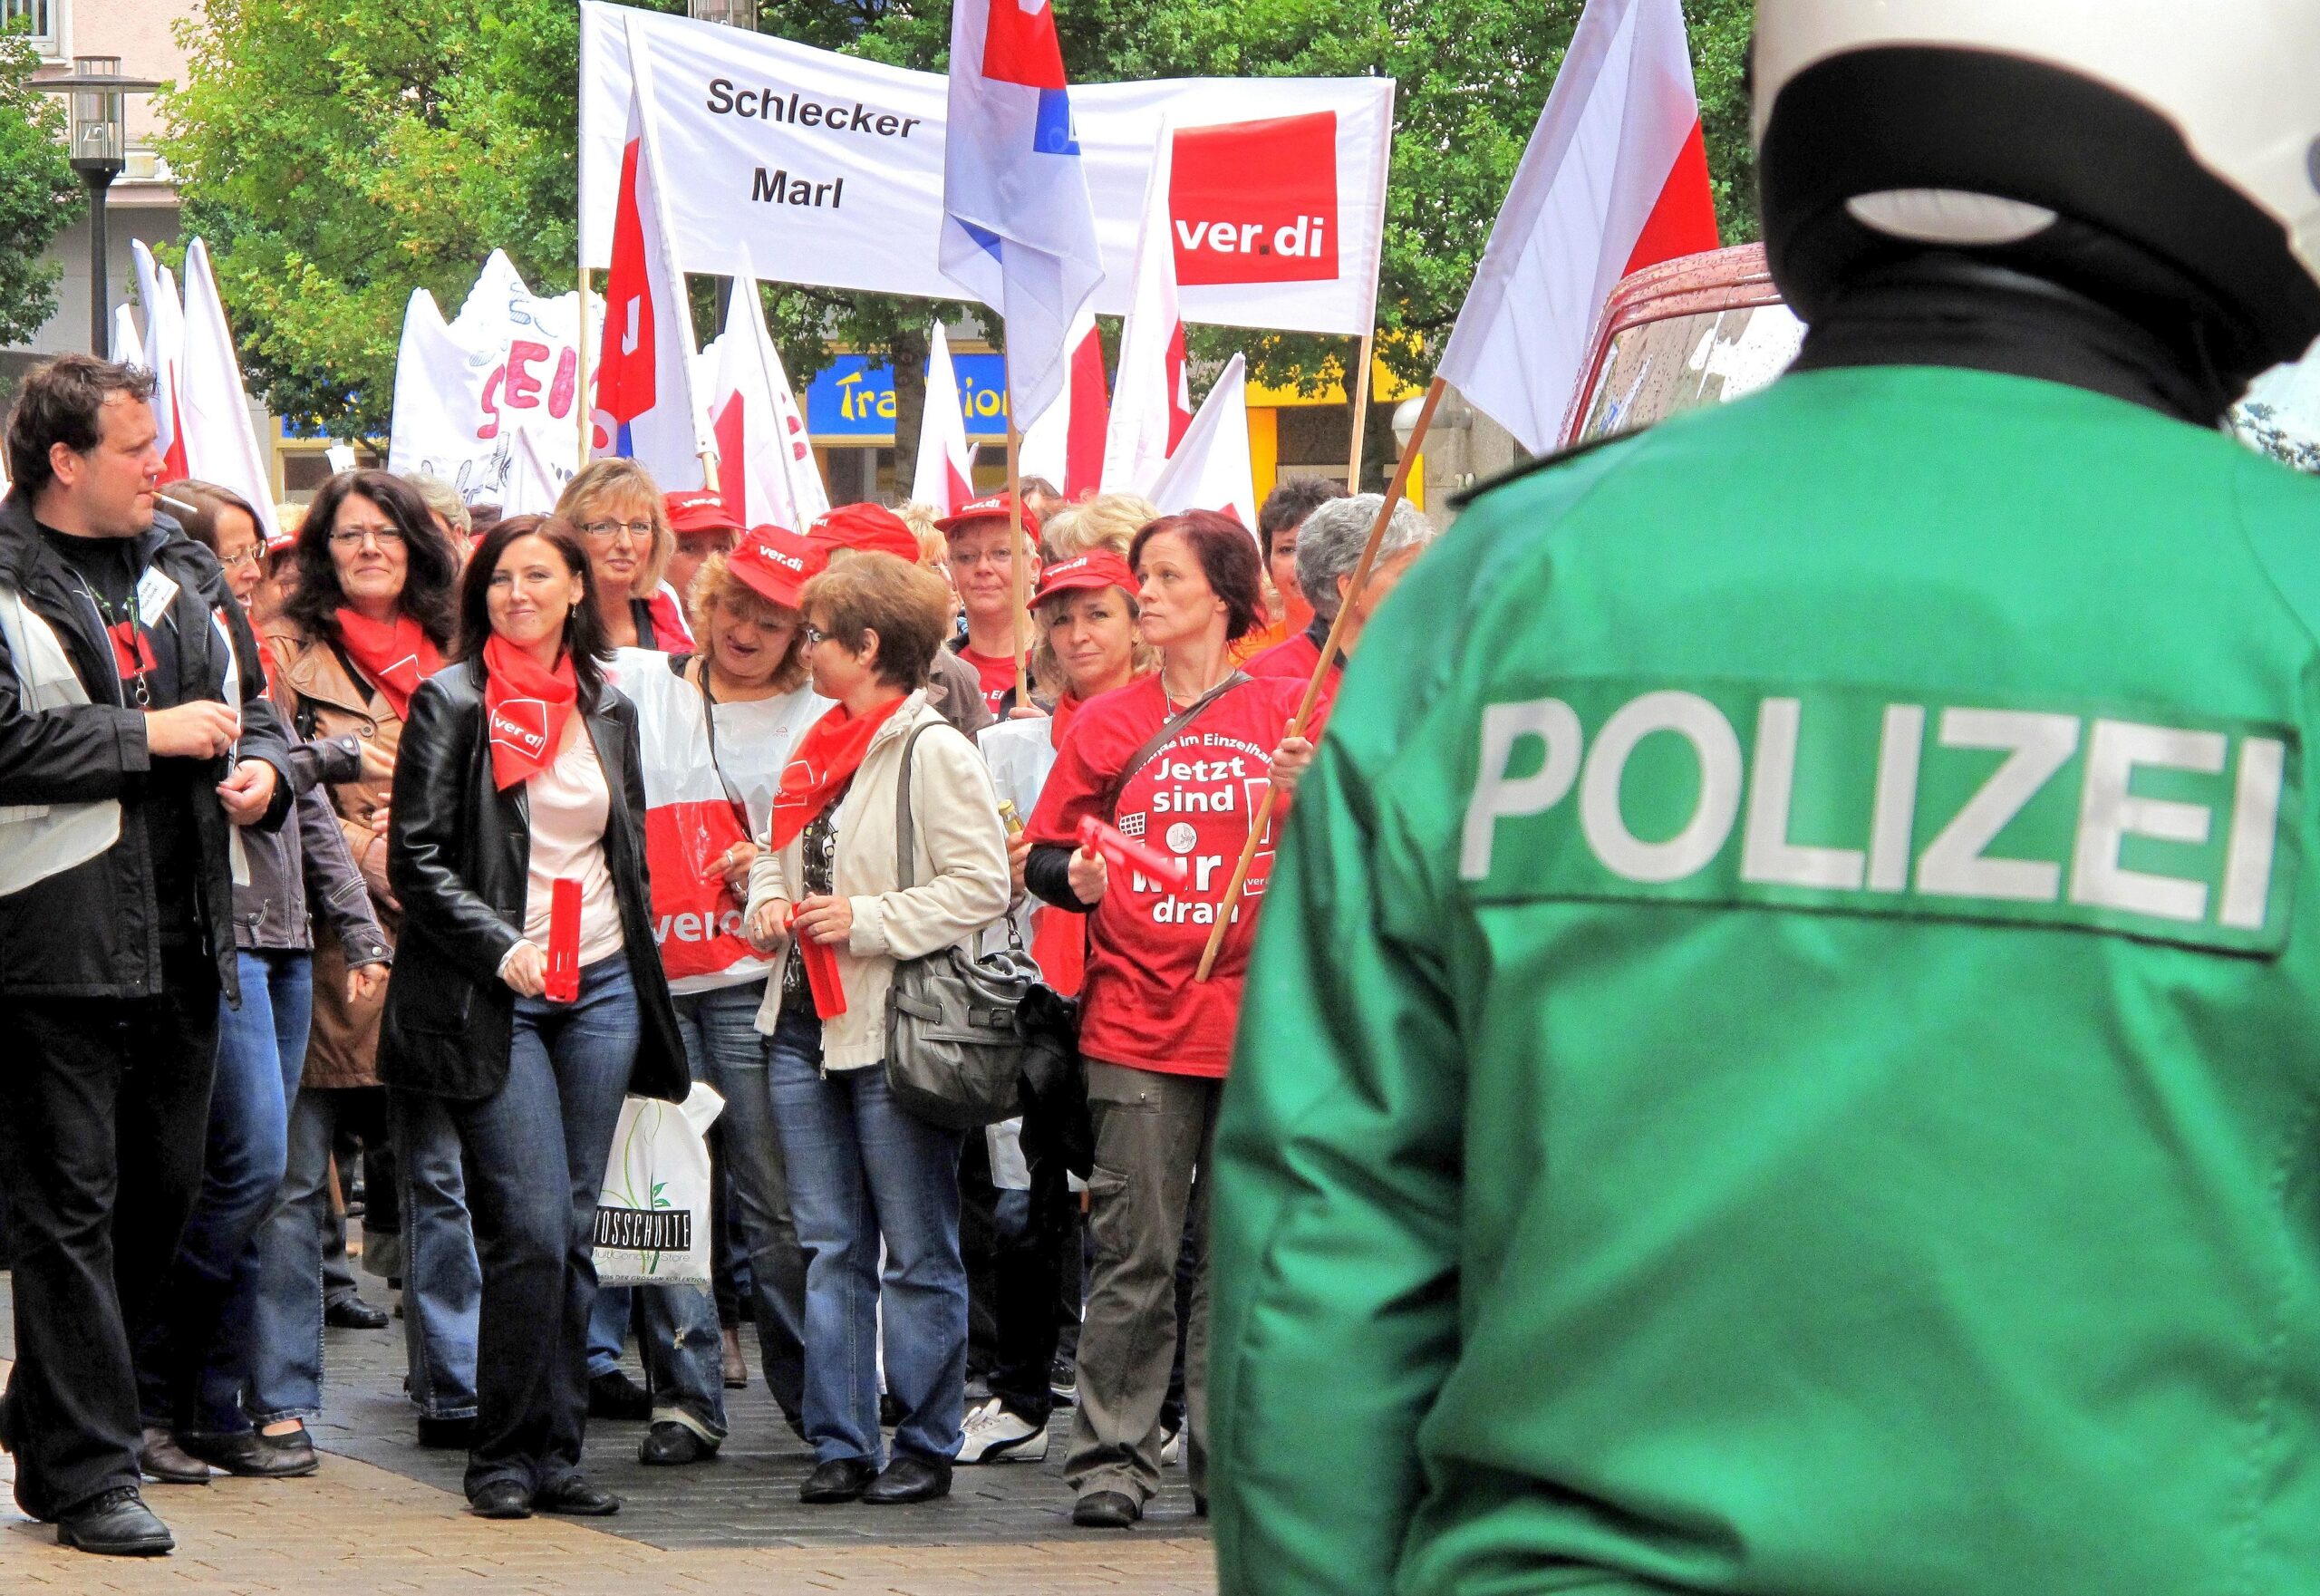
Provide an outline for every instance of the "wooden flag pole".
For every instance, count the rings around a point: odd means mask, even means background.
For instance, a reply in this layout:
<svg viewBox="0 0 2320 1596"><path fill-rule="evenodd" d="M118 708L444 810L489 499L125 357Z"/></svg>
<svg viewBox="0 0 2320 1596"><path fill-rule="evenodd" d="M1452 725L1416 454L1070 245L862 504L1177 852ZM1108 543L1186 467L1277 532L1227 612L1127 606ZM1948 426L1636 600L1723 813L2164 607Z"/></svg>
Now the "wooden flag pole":
<svg viewBox="0 0 2320 1596"><path fill-rule="evenodd" d="M578 449L577 462L581 469L590 464L593 438L593 397L591 392L591 349L589 305L591 272L583 263L577 270L577 301L578 326L575 402Z"/></svg>
<svg viewBox="0 0 2320 1596"><path fill-rule="evenodd" d="M1314 672L1283 737L1298 737L1311 715L1339 651L1345 629L1371 572L1391 518L1404 499L1411 469L1421 454L1432 420L1445 390L1444 380L1437 375L1430 383L1407 446L1404 449L1343 600L1329 631ZM1256 851L1270 825L1278 793L1269 786L1240 856L1195 974L1196 983L1208 981L1234 914Z"/></svg>
<svg viewBox="0 0 2320 1596"><path fill-rule="evenodd" d="M1360 493L1359 474L1364 452L1367 416L1370 394L1374 334L1365 334L1359 343L1358 367L1352 403L1352 428L1348 483L1348 493Z"/></svg>
<svg viewBox="0 0 2320 1596"><path fill-rule="evenodd" d="M1010 503L1010 551L1011 602L1010 628L1013 644L1016 708L1029 708L1031 701L1028 682L1023 621L1026 575L1023 556L1023 533L1020 480L1020 435L1012 419L1010 408L1006 435L1007 460L1007 488Z"/></svg>

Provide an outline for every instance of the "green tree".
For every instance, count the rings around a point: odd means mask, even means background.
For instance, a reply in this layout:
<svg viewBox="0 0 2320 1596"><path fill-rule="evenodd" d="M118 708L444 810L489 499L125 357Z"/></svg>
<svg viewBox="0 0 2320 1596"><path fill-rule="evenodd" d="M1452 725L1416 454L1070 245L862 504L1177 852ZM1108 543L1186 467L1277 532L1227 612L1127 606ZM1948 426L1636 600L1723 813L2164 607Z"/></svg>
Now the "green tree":
<svg viewBox="0 0 2320 1596"><path fill-rule="evenodd" d="M44 247L73 220L84 204L85 189L66 159L67 119L62 97L30 86L39 60L24 34L29 22L20 21L0 35L0 342L20 343L30 340L55 312L62 264L44 258Z"/></svg>

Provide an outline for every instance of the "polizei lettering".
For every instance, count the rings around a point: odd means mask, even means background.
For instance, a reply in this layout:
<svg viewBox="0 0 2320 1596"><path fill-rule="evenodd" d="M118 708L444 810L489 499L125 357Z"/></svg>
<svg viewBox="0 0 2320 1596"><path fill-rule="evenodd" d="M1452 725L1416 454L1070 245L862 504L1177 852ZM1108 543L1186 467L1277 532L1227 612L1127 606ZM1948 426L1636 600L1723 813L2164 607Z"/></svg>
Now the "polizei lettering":
<svg viewBox="0 0 2320 1596"><path fill-rule="evenodd" d="M596 1248L648 1253L689 1253L691 1248L691 1212L688 1209L643 1210L600 1205L596 1211L594 1243Z"/></svg>
<svg viewBox="0 0 2320 1596"><path fill-rule="evenodd" d="M2247 953L2283 944L2294 884L2301 750L2290 725L2204 723L2177 710L2138 716L2113 705L1898 703L1861 689L1746 692L1724 683L1696 690L1582 682L1550 696L1486 705L1475 730L1474 779L1459 841L1459 876L1480 901L1545 897L1670 899L1973 919L2027 919Z"/></svg>
<svg viewBox="0 0 2320 1596"><path fill-rule="evenodd" d="M751 193L752 201L836 210L842 208L844 178L817 182L791 179L785 169L768 172L762 166L755 168Z"/></svg>

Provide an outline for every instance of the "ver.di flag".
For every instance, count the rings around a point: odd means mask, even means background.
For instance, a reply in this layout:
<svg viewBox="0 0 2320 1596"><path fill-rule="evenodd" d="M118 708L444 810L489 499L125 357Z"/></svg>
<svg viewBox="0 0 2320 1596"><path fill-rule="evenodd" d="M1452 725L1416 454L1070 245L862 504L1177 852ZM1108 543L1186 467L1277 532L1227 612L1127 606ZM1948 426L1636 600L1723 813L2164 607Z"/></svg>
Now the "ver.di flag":
<svg viewBox="0 0 2320 1596"><path fill-rule="evenodd" d="M189 477L183 441L179 395L184 341L183 308L174 276L154 258L143 240L130 241L140 302L144 308L145 330L140 363L152 374L155 387L152 402L159 430L156 446L164 458L164 473L172 480Z"/></svg>
<svg viewBox="0 0 2320 1596"><path fill-rule="evenodd" d="M187 248L183 336L176 402L188 474L228 488L244 498L257 515L264 538L270 541L278 533L270 471L252 419L235 345L218 295L205 240L196 237Z"/></svg>
<svg viewBox="0 0 2320 1596"><path fill-rule="evenodd" d="M1590 0L1516 174L1439 367L1440 375L1537 454L1551 450L1561 436L1594 323L1611 291L1627 273L1719 243L1680 0Z"/></svg>
<svg viewBox="0 0 2320 1596"><path fill-rule="evenodd" d="M1017 428L1029 427L1054 402L1063 390L1068 339L1074 319L1103 277L1095 219L1073 121L1050 0L956 0L953 7L940 260L942 272L972 295L1000 309L1007 327L1010 410Z"/></svg>
<svg viewBox="0 0 2320 1596"><path fill-rule="evenodd" d="M1254 536L1257 514L1246 412L1244 356L1235 353L1186 430L1177 449L1147 496L1164 516L1196 509L1217 511L1232 517Z"/></svg>
<svg viewBox="0 0 2320 1596"><path fill-rule="evenodd" d="M668 191L653 135L654 108L650 55L635 46L632 22L631 56L635 64L623 152L594 404L614 455L636 459L650 470L665 491L704 488L703 457L715 446L695 397L695 344L683 275L666 225L663 197Z"/></svg>
<svg viewBox="0 0 2320 1596"><path fill-rule="evenodd" d="M719 489L736 526L749 527L770 524L796 531L830 508L803 423L766 323L755 277L745 272L733 282L723 333L703 353L701 363L720 464Z"/></svg>
<svg viewBox="0 0 2320 1596"><path fill-rule="evenodd" d="M913 499L933 508L939 517L948 517L976 497L972 476L972 455L967 439L954 367L943 329L938 323L933 331L912 496Z"/></svg>

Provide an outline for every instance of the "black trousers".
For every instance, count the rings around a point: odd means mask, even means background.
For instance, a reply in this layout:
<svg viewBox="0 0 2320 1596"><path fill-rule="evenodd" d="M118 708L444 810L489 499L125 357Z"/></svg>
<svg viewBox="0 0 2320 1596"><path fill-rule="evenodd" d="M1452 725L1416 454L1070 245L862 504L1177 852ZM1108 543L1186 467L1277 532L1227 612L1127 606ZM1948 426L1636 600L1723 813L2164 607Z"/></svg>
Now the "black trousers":
<svg viewBox="0 0 2320 1596"><path fill-rule="evenodd" d="M16 1358L0 1418L0 1433L15 1456L17 1504L34 1519L53 1519L111 1488L137 1485L141 1436L137 1384L130 1352L133 1338L156 1320L181 1230L199 1190L218 1031L219 992L214 968L198 953L168 961L166 996L131 1000L12 998L0 1001L0 1030L10 1036L10 1060L0 1070L0 1187L5 1187L14 1252L12 1278Z"/></svg>
<svg viewBox="0 0 2320 1596"><path fill-rule="evenodd" d="M962 1166L962 1196L978 1188L991 1207L981 1218L981 1261L970 1258L971 1327L981 1318L989 1337L984 1372L991 1393L1018 1417L1036 1426L1047 1423L1055 1404L1049 1378L1066 1321L1076 1321L1078 1315L1080 1228L1077 1198L1070 1192L1062 1157L1035 1124L1027 1124L1022 1145L1029 1168L1028 1222L1013 1233L1002 1233L994 1210L1001 1195L991 1189L986 1139L981 1133L969 1133ZM962 1243L976 1225L976 1204L969 1196L962 1209Z"/></svg>

